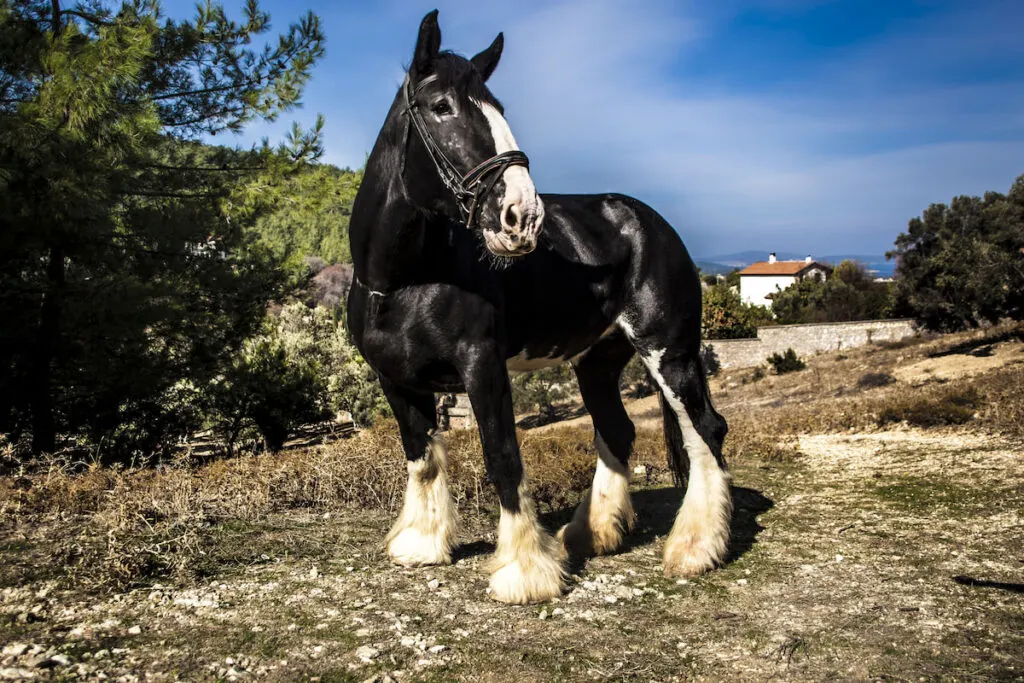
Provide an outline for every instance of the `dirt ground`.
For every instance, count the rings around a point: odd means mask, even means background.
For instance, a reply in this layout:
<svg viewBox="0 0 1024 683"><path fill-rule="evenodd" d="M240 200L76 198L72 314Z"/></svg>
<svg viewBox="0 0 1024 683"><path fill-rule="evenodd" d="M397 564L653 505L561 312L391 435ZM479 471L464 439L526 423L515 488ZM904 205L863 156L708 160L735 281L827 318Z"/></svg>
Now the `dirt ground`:
<svg viewBox="0 0 1024 683"><path fill-rule="evenodd" d="M461 542L453 566L415 569L390 567L381 547L391 516L375 509L334 513L303 509L218 529L224 542L253 548L249 565L228 567L197 582L149 584L126 591L71 591L51 567L38 567L37 544L55 529L14 524L0 538L7 569L0 569L0 680L34 679L141 680L499 681L598 680L1024 680L1024 446L1017 440L961 427L922 431L902 425L888 430L802 435L792 458L733 462L735 512L731 560L723 568L691 581L663 578L659 557L681 493L660 481L638 481L633 494L638 526L622 553L577 564L570 591L558 600L527 607L502 606L488 598L485 561L494 547L495 512L464 509ZM722 410L728 416L744 406L739 381L721 378ZM642 428L660 427L657 402L649 398L629 406ZM907 378L947 371L908 357ZM553 510L544 519L554 529L571 510ZM755 391L784 393L785 383Z"/></svg>

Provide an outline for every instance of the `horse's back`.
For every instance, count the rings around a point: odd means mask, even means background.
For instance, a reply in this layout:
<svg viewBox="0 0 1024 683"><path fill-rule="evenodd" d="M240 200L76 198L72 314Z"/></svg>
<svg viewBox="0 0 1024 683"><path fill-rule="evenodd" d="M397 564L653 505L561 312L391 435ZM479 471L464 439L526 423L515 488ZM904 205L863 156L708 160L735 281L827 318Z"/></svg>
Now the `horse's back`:
<svg viewBox="0 0 1024 683"><path fill-rule="evenodd" d="M510 356L568 358L589 347L614 324L622 311L647 293L658 289L658 296L691 299L694 288L699 298L696 269L678 234L654 209L637 199L619 194L568 195L542 194L546 215L541 239L535 252L512 263L503 274Z"/></svg>

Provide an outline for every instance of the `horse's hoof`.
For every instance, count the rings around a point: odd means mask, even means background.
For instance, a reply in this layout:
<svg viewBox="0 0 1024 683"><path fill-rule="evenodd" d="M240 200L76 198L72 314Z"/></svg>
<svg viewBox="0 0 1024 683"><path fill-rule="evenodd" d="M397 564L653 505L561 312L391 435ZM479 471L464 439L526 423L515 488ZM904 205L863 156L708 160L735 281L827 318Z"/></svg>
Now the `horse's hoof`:
<svg viewBox="0 0 1024 683"><path fill-rule="evenodd" d="M427 535L413 527L408 527L398 532L389 542L387 546L387 552L390 559L394 564L406 567L413 567L437 565L446 565L451 563L451 549L448 540L442 535Z"/></svg>
<svg viewBox="0 0 1024 683"><path fill-rule="evenodd" d="M678 538L670 537L666 544L663 557L664 576L669 577L692 578L712 570L718 565L719 561L709 544L705 540L689 535L683 535Z"/></svg>
<svg viewBox="0 0 1024 683"><path fill-rule="evenodd" d="M563 567L557 559L542 554L538 554L523 561L515 560L497 569L492 575L490 581L490 596L501 603L522 605L544 601L560 596L565 590L565 575Z"/></svg>

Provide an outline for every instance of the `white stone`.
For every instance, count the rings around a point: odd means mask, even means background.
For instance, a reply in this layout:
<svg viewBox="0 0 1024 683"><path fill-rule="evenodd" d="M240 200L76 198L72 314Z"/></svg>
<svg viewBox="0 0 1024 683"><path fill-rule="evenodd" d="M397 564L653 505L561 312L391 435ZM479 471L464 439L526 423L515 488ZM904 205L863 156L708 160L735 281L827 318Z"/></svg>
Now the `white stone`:
<svg viewBox="0 0 1024 683"><path fill-rule="evenodd" d="M22 655L28 650L29 646L23 643L15 642L2 647L2 656L12 656L17 657Z"/></svg>
<svg viewBox="0 0 1024 683"><path fill-rule="evenodd" d="M362 662L370 663L381 653L378 649L371 646L362 646L356 649L356 655Z"/></svg>

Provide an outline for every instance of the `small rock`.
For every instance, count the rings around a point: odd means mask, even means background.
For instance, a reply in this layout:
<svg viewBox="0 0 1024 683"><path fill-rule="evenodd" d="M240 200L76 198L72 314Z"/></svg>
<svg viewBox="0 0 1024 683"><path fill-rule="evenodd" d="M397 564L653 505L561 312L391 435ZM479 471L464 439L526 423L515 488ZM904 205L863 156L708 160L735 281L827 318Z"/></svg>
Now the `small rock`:
<svg viewBox="0 0 1024 683"><path fill-rule="evenodd" d="M140 635L142 631L141 627L137 625L130 627L126 632L131 635Z"/></svg>
<svg viewBox="0 0 1024 683"><path fill-rule="evenodd" d="M67 666L71 664L69 657L63 654L55 654L50 657L50 659L53 663L58 666Z"/></svg>
<svg viewBox="0 0 1024 683"><path fill-rule="evenodd" d="M744 586L748 584L748 580L746 579L740 579L736 580L736 585Z"/></svg>
<svg viewBox="0 0 1024 683"><path fill-rule="evenodd" d="M433 579L428 582L427 586L431 590L437 590L440 586L440 581L437 579Z"/></svg>
<svg viewBox="0 0 1024 683"><path fill-rule="evenodd" d="M3 646L2 653L3 656L8 656L19 657L27 651L29 647L27 644L16 642Z"/></svg>
<svg viewBox="0 0 1024 683"><path fill-rule="evenodd" d="M370 663L381 653L378 649L371 646L362 646L357 648L355 654L360 660L366 663Z"/></svg>
<svg viewBox="0 0 1024 683"><path fill-rule="evenodd" d="M835 561L836 563L840 563L843 561L844 557L843 555L839 554L838 553L835 557Z"/></svg>
<svg viewBox="0 0 1024 683"><path fill-rule="evenodd" d="M33 679L37 676L33 671L23 668L12 667L0 669L0 680L24 680Z"/></svg>
<svg viewBox="0 0 1024 683"><path fill-rule="evenodd" d="M447 649L445 645L438 644L430 647L429 652L436 654L443 652Z"/></svg>
<svg viewBox="0 0 1024 683"><path fill-rule="evenodd" d="M549 615L547 609L543 609L540 613L539 615L539 619L544 620L548 619Z"/></svg>
<svg viewBox="0 0 1024 683"><path fill-rule="evenodd" d="M309 577L312 579L316 579L319 575L319 571L317 567L312 567L309 572Z"/></svg>
<svg viewBox="0 0 1024 683"><path fill-rule="evenodd" d="M561 608L555 608L552 612L552 616L559 616L565 614L565 610Z"/></svg>

